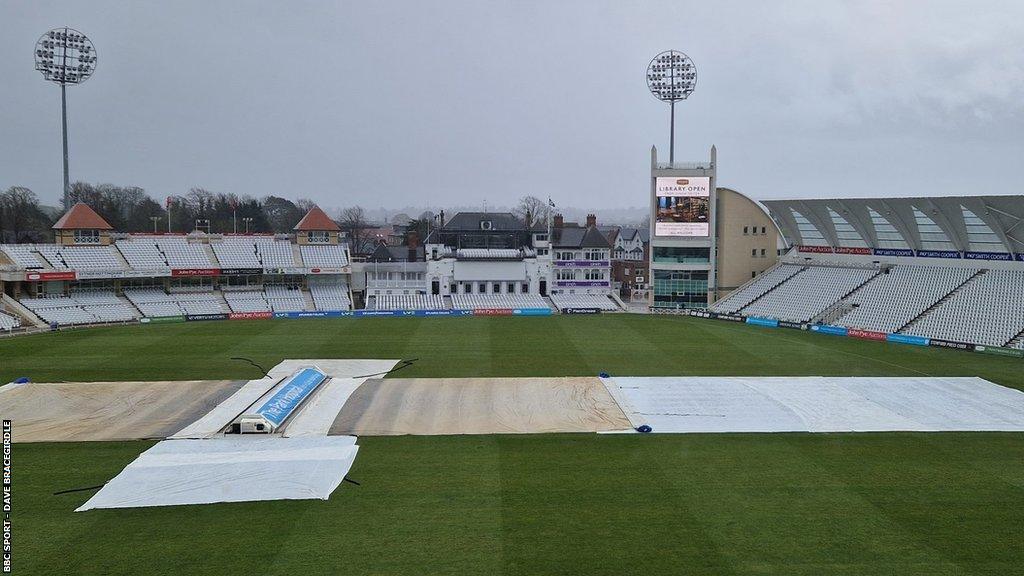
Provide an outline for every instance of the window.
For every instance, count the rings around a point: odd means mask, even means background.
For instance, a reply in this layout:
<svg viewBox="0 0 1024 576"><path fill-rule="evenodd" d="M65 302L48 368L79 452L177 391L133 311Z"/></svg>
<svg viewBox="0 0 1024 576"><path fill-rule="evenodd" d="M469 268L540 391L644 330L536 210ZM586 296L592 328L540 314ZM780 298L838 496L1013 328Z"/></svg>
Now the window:
<svg viewBox="0 0 1024 576"><path fill-rule="evenodd" d="M1006 249L1002 242L992 229L978 216L966 207L961 205L962 216L965 224L968 240L970 250L975 251L1005 252Z"/></svg>
<svg viewBox="0 0 1024 576"><path fill-rule="evenodd" d="M681 308L702 308L707 307L708 271L704 270L688 271L675 271L653 270L654 307Z"/></svg>
<svg viewBox="0 0 1024 576"><path fill-rule="evenodd" d="M539 256L544 256L548 255L549 251L549 249L545 248L539 248L537 249L536 250L536 254Z"/></svg>
<svg viewBox="0 0 1024 576"><path fill-rule="evenodd" d="M760 252L760 256L761 258L765 258L766 256L766 249L761 249Z"/></svg>
<svg viewBox="0 0 1024 576"><path fill-rule="evenodd" d="M755 278L757 274L757 272L755 271L751 271L751 278Z"/></svg>
<svg viewBox="0 0 1024 576"><path fill-rule="evenodd" d="M766 234L766 227L762 226L761 229L761 234L764 235Z"/></svg>
<svg viewBox="0 0 1024 576"><path fill-rule="evenodd" d="M539 234L535 235L535 240L540 242L547 241L548 239L548 235L546 234Z"/></svg>
<svg viewBox="0 0 1024 576"><path fill-rule="evenodd" d="M710 248L706 247L655 247L653 255L654 262L663 263L708 263L710 260Z"/></svg>
<svg viewBox="0 0 1024 576"><path fill-rule="evenodd" d="M629 276L631 272L629 268L624 268L624 275Z"/></svg>
<svg viewBox="0 0 1024 576"><path fill-rule="evenodd" d="M939 225L922 211L914 206L914 212L915 220L919 230L922 248L929 250L956 250L955 246Z"/></svg>
<svg viewBox="0 0 1024 576"><path fill-rule="evenodd" d="M515 292L515 283L513 282L508 282L506 288L508 289L506 290L508 294L514 294Z"/></svg>
<svg viewBox="0 0 1024 576"><path fill-rule="evenodd" d="M757 251L756 249L752 249L751 251L751 255L752 257L756 257L757 253Z"/></svg>
<svg viewBox="0 0 1024 576"><path fill-rule="evenodd" d="M891 222L874 209L869 209L869 214L877 236L877 244L879 248L896 249L909 249L909 245L904 238L903 234L899 232Z"/></svg>
<svg viewBox="0 0 1024 576"><path fill-rule="evenodd" d="M481 282L478 286L478 291L481 295L486 293L486 283Z"/></svg>
<svg viewBox="0 0 1024 576"><path fill-rule="evenodd" d="M330 235L328 231L307 231L307 242L311 244L325 244L330 242Z"/></svg>
<svg viewBox="0 0 1024 576"><path fill-rule="evenodd" d="M826 246L827 243L819 230L803 215L799 212L790 208L791 215L796 223L801 240L799 243L806 245L819 246Z"/></svg>
<svg viewBox="0 0 1024 576"><path fill-rule="evenodd" d="M472 294L473 292L473 284L468 282L464 284L464 294Z"/></svg>
<svg viewBox="0 0 1024 576"><path fill-rule="evenodd" d="M99 244L99 230L74 230L74 242L77 244Z"/></svg>
<svg viewBox="0 0 1024 576"><path fill-rule="evenodd" d="M828 211L837 235L840 246L849 247L868 247L865 241L862 237L844 217L830 207Z"/></svg>
<svg viewBox="0 0 1024 576"><path fill-rule="evenodd" d="M457 289L457 284L453 283L451 284L450 285L449 290L450 294L457 294L458 288Z"/></svg>
<svg viewBox="0 0 1024 576"><path fill-rule="evenodd" d="M747 226L744 226L743 229L743 234L748 236L749 230Z"/></svg>
<svg viewBox="0 0 1024 576"><path fill-rule="evenodd" d="M523 283L521 287L521 293L524 294L528 294L529 292L529 283Z"/></svg>
<svg viewBox="0 0 1024 576"><path fill-rule="evenodd" d="M501 292L501 284L496 282L492 284L492 294L500 294Z"/></svg>
<svg viewBox="0 0 1024 576"><path fill-rule="evenodd" d="M483 220L481 221L480 222L480 229L483 230L487 231L492 230L493 226L491 221L487 220Z"/></svg>
<svg viewBox="0 0 1024 576"><path fill-rule="evenodd" d="M604 275L602 270L598 269L589 269L585 271L585 280L604 280Z"/></svg>

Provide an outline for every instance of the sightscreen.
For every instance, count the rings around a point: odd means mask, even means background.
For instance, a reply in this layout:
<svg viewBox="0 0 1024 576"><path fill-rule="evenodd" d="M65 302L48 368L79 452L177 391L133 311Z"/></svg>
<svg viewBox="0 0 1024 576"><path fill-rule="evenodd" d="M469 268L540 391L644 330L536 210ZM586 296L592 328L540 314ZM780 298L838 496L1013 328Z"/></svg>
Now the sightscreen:
<svg viewBox="0 0 1024 576"><path fill-rule="evenodd" d="M710 177L657 177L656 185L655 235L677 237L709 237L710 203Z"/></svg>

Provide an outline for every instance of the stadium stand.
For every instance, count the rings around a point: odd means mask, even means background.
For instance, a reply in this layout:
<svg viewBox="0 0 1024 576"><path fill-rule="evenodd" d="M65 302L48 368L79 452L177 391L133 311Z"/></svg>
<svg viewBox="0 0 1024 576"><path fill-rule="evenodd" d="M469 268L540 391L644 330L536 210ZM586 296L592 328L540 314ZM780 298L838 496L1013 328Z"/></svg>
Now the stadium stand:
<svg viewBox="0 0 1024 576"><path fill-rule="evenodd" d="M741 310L748 315L769 317L794 322L808 322L880 272L876 269L827 267L828 266L812 266L805 271L794 275L774 289Z"/></svg>
<svg viewBox="0 0 1024 576"><path fill-rule="evenodd" d="M115 247L120 251L122 256L132 268L139 269L151 269L164 268L168 267L166 258L153 241L141 239L133 239L129 240L116 240Z"/></svg>
<svg viewBox="0 0 1024 576"><path fill-rule="evenodd" d="M456 250L456 257L460 259L482 259L486 260L497 259L518 259L524 257L524 252L518 249L504 248L461 248Z"/></svg>
<svg viewBox="0 0 1024 576"><path fill-rule="evenodd" d="M35 246L38 252L53 269L67 269L66 265L60 256L58 245L39 244Z"/></svg>
<svg viewBox="0 0 1024 576"><path fill-rule="evenodd" d="M301 288L297 287L278 285L268 285L264 288L267 301L273 312L297 312L306 310L305 301Z"/></svg>
<svg viewBox="0 0 1024 576"><path fill-rule="evenodd" d="M217 295L212 292L200 292L168 293L159 288L126 288L124 292L126 297L147 317L155 317L176 316L186 314L214 314L227 312Z"/></svg>
<svg viewBox="0 0 1024 576"><path fill-rule="evenodd" d="M833 323L842 326L891 333L897 331L977 273L976 269L962 268L946 268L898 265L877 276L845 301L853 308Z"/></svg>
<svg viewBox="0 0 1024 576"><path fill-rule="evenodd" d="M21 323L20 319L14 316L10 315L0 311L0 330L4 330L9 331L14 329L20 327Z"/></svg>
<svg viewBox="0 0 1024 576"><path fill-rule="evenodd" d="M351 307L351 299L349 295L349 289L345 283L316 280L312 278L309 281L309 288L317 311L328 311L349 310Z"/></svg>
<svg viewBox="0 0 1024 576"><path fill-rule="evenodd" d="M262 290L231 290L223 293L225 299L230 307L232 312L269 312L271 309L265 294Z"/></svg>
<svg viewBox="0 0 1024 576"><path fill-rule="evenodd" d="M168 265L172 268L208 268L214 265L201 245L189 243L186 238L178 237L161 237L153 240L166 259Z"/></svg>
<svg viewBox="0 0 1024 576"><path fill-rule="evenodd" d="M222 242L216 243L210 243L218 261L222 267L235 268L260 268L261 264L257 256L256 249L253 241L245 239L231 238L225 238Z"/></svg>
<svg viewBox="0 0 1024 576"><path fill-rule="evenodd" d="M740 310L805 269L803 266L783 264L766 271L739 289L712 305L711 310L716 312L727 313L734 313Z"/></svg>
<svg viewBox="0 0 1024 576"><path fill-rule="evenodd" d="M114 248L109 246L66 246L59 249L60 256L68 268L75 269L123 269L123 265L117 256Z"/></svg>
<svg viewBox="0 0 1024 576"><path fill-rule="evenodd" d="M89 290L74 293L67 297L22 298L20 302L47 323L55 323L59 325L68 325L128 321L136 319L136 315L131 308L121 300L111 291L97 291Z"/></svg>
<svg viewBox="0 0 1024 576"><path fill-rule="evenodd" d="M6 245L0 245L0 249L6 254L15 265L22 267L28 270L45 268L48 265L37 254L35 247L30 244L10 244Z"/></svg>
<svg viewBox="0 0 1024 576"><path fill-rule="evenodd" d="M367 308L369 309L382 310L442 310L447 309L443 297L439 295L377 295Z"/></svg>
<svg viewBox="0 0 1024 576"><path fill-rule="evenodd" d="M907 334L960 342L999 346L1009 344L1024 328L1024 271L1012 270L986 270L970 279L926 314L903 330Z"/></svg>
<svg viewBox="0 0 1024 576"><path fill-rule="evenodd" d="M340 268L348 265L348 261L344 250L341 245L302 245L300 249L302 260L305 265L311 267Z"/></svg>
<svg viewBox="0 0 1024 576"><path fill-rule="evenodd" d="M257 253L263 266L267 268L290 267L296 266L293 255L292 245L289 241L267 240L255 242Z"/></svg>
<svg viewBox="0 0 1024 576"><path fill-rule="evenodd" d="M505 309L528 308L551 308L543 296L535 294L454 294L451 296L454 309Z"/></svg>
<svg viewBox="0 0 1024 576"><path fill-rule="evenodd" d="M569 308L592 309L597 309L603 311L616 311L620 310L619 306L607 296L601 295L586 295L566 294L552 294L551 300L559 310Z"/></svg>

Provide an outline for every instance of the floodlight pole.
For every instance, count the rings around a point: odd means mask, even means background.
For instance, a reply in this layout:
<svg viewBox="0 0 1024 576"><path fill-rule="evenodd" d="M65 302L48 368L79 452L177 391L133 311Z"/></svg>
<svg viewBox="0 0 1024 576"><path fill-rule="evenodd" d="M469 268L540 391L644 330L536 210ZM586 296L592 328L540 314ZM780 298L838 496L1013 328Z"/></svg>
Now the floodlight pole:
<svg viewBox="0 0 1024 576"><path fill-rule="evenodd" d="M670 101L670 163L669 161L670 167L674 162L674 131L675 127L674 114L674 108L675 100Z"/></svg>
<svg viewBox="0 0 1024 576"><path fill-rule="evenodd" d="M66 84L61 81L62 113L63 156L63 206L65 211L70 208L69 164L68 139L68 129L66 99Z"/></svg>

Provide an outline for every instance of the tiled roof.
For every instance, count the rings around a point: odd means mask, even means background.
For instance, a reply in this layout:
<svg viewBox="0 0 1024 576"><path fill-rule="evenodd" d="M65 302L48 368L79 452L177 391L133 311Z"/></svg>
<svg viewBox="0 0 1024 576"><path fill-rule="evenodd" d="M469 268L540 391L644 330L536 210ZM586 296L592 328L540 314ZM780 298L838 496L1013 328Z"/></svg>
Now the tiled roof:
<svg viewBox="0 0 1024 576"><path fill-rule="evenodd" d="M83 202L78 202L55 223L52 228L58 230L94 229L107 230L111 230L114 228L100 216L93 209Z"/></svg>
<svg viewBox="0 0 1024 576"><path fill-rule="evenodd" d="M340 231L339 226L332 220L327 215L324 211L317 206L313 206L294 228L295 231Z"/></svg>

